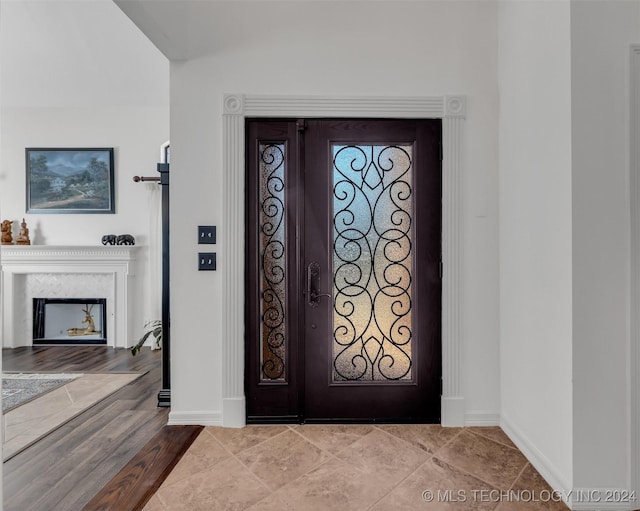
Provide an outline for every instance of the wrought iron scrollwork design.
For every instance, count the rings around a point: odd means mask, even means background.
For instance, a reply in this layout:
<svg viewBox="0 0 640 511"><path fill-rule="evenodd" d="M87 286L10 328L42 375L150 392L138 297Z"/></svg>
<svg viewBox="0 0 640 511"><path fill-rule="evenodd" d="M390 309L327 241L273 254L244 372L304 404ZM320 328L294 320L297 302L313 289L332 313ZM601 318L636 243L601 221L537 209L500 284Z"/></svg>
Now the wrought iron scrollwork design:
<svg viewBox="0 0 640 511"><path fill-rule="evenodd" d="M411 347L412 336L411 319L412 301L411 297L412 213L412 149L410 145L342 145L333 147L333 175L334 232L333 247L334 314L333 381L373 381L410 380L412 364Z"/></svg>
<svg viewBox="0 0 640 511"><path fill-rule="evenodd" d="M260 284L261 308L261 380L265 381L284 380L285 368L286 335L285 328L285 224L284 217L285 163L284 144L259 144L260 190L260 216L261 280Z"/></svg>

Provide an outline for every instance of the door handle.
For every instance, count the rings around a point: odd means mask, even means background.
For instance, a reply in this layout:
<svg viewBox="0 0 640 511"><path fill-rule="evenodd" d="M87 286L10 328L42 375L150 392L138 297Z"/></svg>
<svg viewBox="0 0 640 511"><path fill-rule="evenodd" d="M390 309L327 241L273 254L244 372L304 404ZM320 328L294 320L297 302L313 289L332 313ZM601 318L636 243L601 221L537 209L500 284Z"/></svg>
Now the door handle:
<svg viewBox="0 0 640 511"><path fill-rule="evenodd" d="M321 297L331 297L331 294L319 293L318 289L319 285L320 267L319 263L315 262L311 262L307 268L307 295L308 305L312 307L319 307Z"/></svg>

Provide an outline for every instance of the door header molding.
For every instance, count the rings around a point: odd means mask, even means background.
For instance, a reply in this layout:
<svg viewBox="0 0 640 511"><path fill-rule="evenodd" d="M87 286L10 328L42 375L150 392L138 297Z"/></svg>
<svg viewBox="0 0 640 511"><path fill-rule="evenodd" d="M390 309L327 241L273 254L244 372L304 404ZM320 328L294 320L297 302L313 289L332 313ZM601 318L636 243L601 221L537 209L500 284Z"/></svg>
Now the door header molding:
<svg viewBox="0 0 640 511"><path fill-rule="evenodd" d="M431 118L466 118L466 96L454 95L427 97L385 97L329 96L288 96L224 94L223 111L224 116L235 115L247 117L322 117Z"/></svg>
<svg viewBox="0 0 640 511"><path fill-rule="evenodd" d="M243 427L246 422L244 386L244 286L238 284L244 281L245 169L244 125L246 117L325 117L416 118L439 118L443 120L442 256L443 260L442 305L442 368L443 382L442 405L442 425L447 426L463 426L465 422L465 407L461 384L461 354L463 325L462 308L463 289L461 256L463 248L462 229L463 206L462 193L464 180L463 163L463 145L464 123L467 113L466 95L454 95L415 97L299 96L257 95L235 93L223 95L223 135L224 245L222 265L223 273L223 296L227 297L223 307L222 374L222 424L229 427Z"/></svg>

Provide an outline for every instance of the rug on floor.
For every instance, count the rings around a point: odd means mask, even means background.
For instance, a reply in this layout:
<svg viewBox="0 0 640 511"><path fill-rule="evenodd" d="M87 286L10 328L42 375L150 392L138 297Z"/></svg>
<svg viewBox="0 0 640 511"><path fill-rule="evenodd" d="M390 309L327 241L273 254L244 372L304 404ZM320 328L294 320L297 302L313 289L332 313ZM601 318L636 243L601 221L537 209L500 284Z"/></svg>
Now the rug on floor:
<svg viewBox="0 0 640 511"><path fill-rule="evenodd" d="M71 373L2 373L2 412L6 413L11 410L61 386L76 378L81 377L81 373L69 374Z"/></svg>

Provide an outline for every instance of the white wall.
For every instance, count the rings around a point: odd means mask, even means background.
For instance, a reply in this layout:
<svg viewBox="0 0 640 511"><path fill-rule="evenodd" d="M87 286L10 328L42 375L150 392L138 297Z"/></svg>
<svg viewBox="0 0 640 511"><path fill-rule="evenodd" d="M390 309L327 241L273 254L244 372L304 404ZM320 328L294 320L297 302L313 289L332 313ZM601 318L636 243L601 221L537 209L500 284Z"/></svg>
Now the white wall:
<svg viewBox="0 0 640 511"><path fill-rule="evenodd" d="M630 488L629 329L629 90L629 47L640 35L640 1L608 1L504 2L500 8L500 300L502 424L545 477L558 489ZM589 504L574 502L574 509L592 509ZM626 509L625 503L612 503L610 509Z"/></svg>
<svg viewBox="0 0 640 511"><path fill-rule="evenodd" d="M573 344L574 376L574 486L587 488L598 487L628 488L630 440L629 421L629 267L630 263L629 232L629 45L640 42L640 1L571 1L573 173L573 305L574 327Z"/></svg>
<svg viewBox="0 0 640 511"><path fill-rule="evenodd" d="M557 489L570 489L572 484L572 304L571 115L570 6L567 1L551 2L502 2L500 9L499 79L500 99L500 348L502 425L543 475Z"/></svg>
<svg viewBox="0 0 640 511"><path fill-rule="evenodd" d="M464 233L463 392L467 402L467 420L496 422L499 410L497 244L497 8L495 3L469 2L370 2L364 10L361 2L261 2L208 2L201 12L191 11L193 26L207 25L210 41L199 42L199 57L171 63L172 223L172 414L181 417L221 413L221 325L222 285L225 263L222 259L226 234L222 216L222 95L230 92L285 95L358 95L423 96L466 93L468 100L465 143ZM218 272L196 272L196 226L203 223L218 225Z"/></svg>
<svg viewBox="0 0 640 511"><path fill-rule="evenodd" d="M144 245L137 274L138 287L135 301L138 307L134 325L134 341L146 319L159 318L159 297L150 291L160 287L152 270L157 258L157 248L151 251L147 248L157 240L154 219L159 213L158 187L132 182L133 175L155 175L160 145L169 138L169 65L167 60L120 10L111 0L88 1L3 1L0 23L0 59L2 70L0 81L0 118L3 128L0 138L0 201L3 219L18 220L25 217L30 229L32 243L56 245L99 245L103 234L134 234L137 245ZM25 147L113 147L115 151L115 180L116 214L70 215L25 215Z"/></svg>
<svg viewBox="0 0 640 511"><path fill-rule="evenodd" d="M1 92L3 106L37 107L98 106L168 106L168 61L111 0L2 0L1 41L0 55L2 59Z"/></svg>

